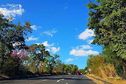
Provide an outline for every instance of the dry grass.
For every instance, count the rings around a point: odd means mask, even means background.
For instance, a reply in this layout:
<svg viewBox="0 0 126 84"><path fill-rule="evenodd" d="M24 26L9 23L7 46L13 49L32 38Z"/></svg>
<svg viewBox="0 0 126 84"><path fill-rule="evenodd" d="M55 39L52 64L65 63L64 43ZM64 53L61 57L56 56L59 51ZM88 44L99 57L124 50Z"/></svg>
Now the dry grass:
<svg viewBox="0 0 126 84"><path fill-rule="evenodd" d="M122 79L118 77L112 78L103 78L96 76L92 74L88 74L86 75L89 79L93 80L96 84L126 84L126 80L122 80Z"/></svg>
<svg viewBox="0 0 126 84"><path fill-rule="evenodd" d="M97 72L93 73L94 74L98 76L103 78L112 77L116 77L117 75L116 76L116 71L114 65L110 64L105 64L97 68Z"/></svg>
<svg viewBox="0 0 126 84"><path fill-rule="evenodd" d="M85 75L95 83L98 84L104 84L104 82L96 79L94 77L87 75Z"/></svg>
<svg viewBox="0 0 126 84"><path fill-rule="evenodd" d="M113 84L126 84L126 80L117 80L113 79L115 80L108 80Z"/></svg>

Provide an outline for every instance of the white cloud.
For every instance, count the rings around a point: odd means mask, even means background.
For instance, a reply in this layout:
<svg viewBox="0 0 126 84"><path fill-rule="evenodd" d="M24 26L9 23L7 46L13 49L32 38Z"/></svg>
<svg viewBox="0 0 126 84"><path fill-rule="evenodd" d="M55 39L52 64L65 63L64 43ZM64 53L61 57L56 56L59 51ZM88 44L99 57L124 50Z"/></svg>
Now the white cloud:
<svg viewBox="0 0 126 84"><path fill-rule="evenodd" d="M54 30L50 30L42 32L42 34L47 35L53 37L56 32L57 34L57 31L53 29Z"/></svg>
<svg viewBox="0 0 126 84"><path fill-rule="evenodd" d="M48 43L48 41L45 41L42 43L45 47L46 45L47 50L50 51L50 52L55 54L56 53L60 51L60 47L55 47L53 43L51 44Z"/></svg>
<svg viewBox="0 0 126 84"><path fill-rule="evenodd" d="M89 45L80 45L74 48L70 51L70 55L77 56L86 56L94 54L95 55L99 54L100 53L91 49L93 48Z"/></svg>
<svg viewBox="0 0 126 84"><path fill-rule="evenodd" d="M64 61L67 63L69 63L74 61L74 59L72 58L68 58L68 59Z"/></svg>
<svg viewBox="0 0 126 84"><path fill-rule="evenodd" d="M99 54L99 52L94 50L91 50L94 48L89 45L80 45L72 49L69 53L70 55L77 56L84 56L93 55L91 54L95 55ZM94 33L94 31L89 29L85 29L82 33L79 33L81 34L77 37L82 40L87 40L88 44L92 44L90 43L94 40L89 40L89 38L95 36Z"/></svg>
<svg viewBox="0 0 126 84"><path fill-rule="evenodd" d="M60 47L51 47L50 50L51 52L56 53L59 51L60 51Z"/></svg>
<svg viewBox="0 0 126 84"><path fill-rule="evenodd" d="M38 30L36 29L41 27L36 25L31 25L31 29L34 30Z"/></svg>
<svg viewBox="0 0 126 84"><path fill-rule="evenodd" d="M55 44L49 44L48 41L44 41L42 44L47 47L50 47L54 45Z"/></svg>
<svg viewBox="0 0 126 84"><path fill-rule="evenodd" d="M79 39L84 40L85 40L93 36L94 36L94 31L89 29L87 29L81 33L80 34L78 37Z"/></svg>
<svg viewBox="0 0 126 84"><path fill-rule="evenodd" d="M70 55L77 56L84 56L93 55L91 54L95 55L99 54L99 52L91 50L78 49L73 49L70 51Z"/></svg>
<svg viewBox="0 0 126 84"><path fill-rule="evenodd" d="M94 40L88 40L88 44L91 44L93 41Z"/></svg>
<svg viewBox="0 0 126 84"><path fill-rule="evenodd" d="M7 4L5 5L1 5L0 8L0 13L4 15L6 17L13 17L13 18L17 15L22 15L24 11L24 8L23 10L22 5L18 4Z"/></svg>
<svg viewBox="0 0 126 84"><path fill-rule="evenodd" d="M77 46L76 49L92 49L92 47L88 45L79 45L81 46Z"/></svg>
<svg viewBox="0 0 126 84"><path fill-rule="evenodd" d="M27 42L32 41L37 41L39 39L37 37L31 36L26 39Z"/></svg>

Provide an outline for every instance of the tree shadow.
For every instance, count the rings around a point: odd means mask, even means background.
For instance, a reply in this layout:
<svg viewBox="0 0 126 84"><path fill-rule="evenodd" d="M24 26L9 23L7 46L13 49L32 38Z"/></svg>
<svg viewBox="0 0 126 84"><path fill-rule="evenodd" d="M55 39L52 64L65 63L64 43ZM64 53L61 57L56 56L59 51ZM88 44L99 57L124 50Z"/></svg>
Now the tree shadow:
<svg viewBox="0 0 126 84"><path fill-rule="evenodd" d="M43 76L39 76L25 77L17 77L13 78L1 79L0 81L11 80L81 80L79 81L84 80L92 81L93 80L86 78L88 77L80 78L76 77L78 76L74 77L71 76L69 77L61 75L59 75L63 77L59 77L57 74L57 76L45 75Z"/></svg>

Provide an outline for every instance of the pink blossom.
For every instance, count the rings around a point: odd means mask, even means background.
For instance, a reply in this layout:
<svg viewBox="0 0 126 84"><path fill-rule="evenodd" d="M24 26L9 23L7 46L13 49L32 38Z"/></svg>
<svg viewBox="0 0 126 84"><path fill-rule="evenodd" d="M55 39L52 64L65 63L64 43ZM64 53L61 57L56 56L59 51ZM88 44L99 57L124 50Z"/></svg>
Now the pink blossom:
<svg viewBox="0 0 126 84"><path fill-rule="evenodd" d="M20 50L13 50L11 54L12 57L17 57L21 59L25 59L28 55L28 52L26 50L22 49Z"/></svg>

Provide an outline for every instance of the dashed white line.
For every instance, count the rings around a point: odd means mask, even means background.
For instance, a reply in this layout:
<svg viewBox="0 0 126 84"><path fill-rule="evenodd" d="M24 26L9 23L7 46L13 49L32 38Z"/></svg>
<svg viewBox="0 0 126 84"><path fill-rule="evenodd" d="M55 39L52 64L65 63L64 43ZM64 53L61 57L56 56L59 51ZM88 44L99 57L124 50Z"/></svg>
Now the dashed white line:
<svg viewBox="0 0 126 84"><path fill-rule="evenodd" d="M46 80L41 80L44 81L48 81Z"/></svg>
<svg viewBox="0 0 126 84"><path fill-rule="evenodd" d="M63 81L65 79L60 79L58 80L56 81L58 82Z"/></svg>
<svg viewBox="0 0 126 84"><path fill-rule="evenodd" d="M63 81L65 79L60 79Z"/></svg>
<svg viewBox="0 0 126 84"><path fill-rule="evenodd" d="M60 80L57 80L57 82L60 82Z"/></svg>

